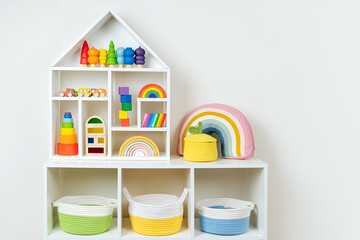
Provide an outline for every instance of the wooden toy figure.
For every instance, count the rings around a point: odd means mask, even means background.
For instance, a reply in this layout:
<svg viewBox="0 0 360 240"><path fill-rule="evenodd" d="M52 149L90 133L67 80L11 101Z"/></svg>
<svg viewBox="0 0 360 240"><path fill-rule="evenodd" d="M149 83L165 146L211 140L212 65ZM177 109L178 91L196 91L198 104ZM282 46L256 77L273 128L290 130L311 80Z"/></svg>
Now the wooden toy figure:
<svg viewBox="0 0 360 240"><path fill-rule="evenodd" d="M137 68L142 68L145 63L145 50L143 49L139 46L135 51L135 63L137 66Z"/></svg>
<svg viewBox="0 0 360 240"><path fill-rule="evenodd" d="M106 64L108 64L110 68L114 68L117 63L117 61L115 52L115 48L112 40L109 45L109 47L107 59Z"/></svg>
<svg viewBox="0 0 360 240"><path fill-rule="evenodd" d="M102 68L106 67L107 54L107 50L105 49L99 49L99 59L100 67Z"/></svg>
<svg viewBox="0 0 360 240"><path fill-rule="evenodd" d="M87 41L84 41L81 53L80 65L81 63L83 67L88 67L88 51L89 49Z"/></svg>
<svg viewBox="0 0 360 240"><path fill-rule="evenodd" d="M88 61L91 67L96 67L96 65L99 61L99 52L96 48L92 47L88 52L89 58L88 56Z"/></svg>
<svg viewBox="0 0 360 240"><path fill-rule="evenodd" d="M124 63L126 68L132 68L132 64L134 63L134 51L131 47L127 47L124 51Z"/></svg>
<svg viewBox="0 0 360 240"><path fill-rule="evenodd" d="M123 68L124 66L124 50L126 50L122 47L119 47L116 51L118 66L119 68Z"/></svg>

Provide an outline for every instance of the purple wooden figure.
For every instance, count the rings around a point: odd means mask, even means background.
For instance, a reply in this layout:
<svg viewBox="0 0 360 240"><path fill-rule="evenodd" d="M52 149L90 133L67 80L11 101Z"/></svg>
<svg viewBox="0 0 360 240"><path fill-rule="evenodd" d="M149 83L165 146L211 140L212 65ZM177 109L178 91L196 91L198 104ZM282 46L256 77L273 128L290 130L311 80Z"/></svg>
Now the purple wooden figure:
<svg viewBox="0 0 360 240"><path fill-rule="evenodd" d="M145 50L143 49L139 46L135 51L135 63L137 67L138 68L142 68L145 63Z"/></svg>

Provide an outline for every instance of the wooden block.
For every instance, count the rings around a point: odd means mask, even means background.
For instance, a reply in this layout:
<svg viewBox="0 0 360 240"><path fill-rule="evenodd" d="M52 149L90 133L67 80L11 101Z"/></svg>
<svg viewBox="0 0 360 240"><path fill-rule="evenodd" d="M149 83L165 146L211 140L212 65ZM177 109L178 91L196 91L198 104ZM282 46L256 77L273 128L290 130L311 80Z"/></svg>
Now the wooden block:
<svg viewBox="0 0 360 240"><path fill-rule="evenodd" d="M86 155L105 155L106 153L106 147L104 146L86 146Z"/></svg>
<svg viewBox="0 0 360 240"><path fill-rule="evenodd" d="M77 135L75 134L73 135L60 135L60 143L65 144L73 144L77 142Z"/></svg>
<svg viewBox="0 0 360 240"><path fill-rule="evenodd" d="M120 102L123 103L131 103L132 101L132 95L121 95Z"/></svg>
<svg viewBox="0 0 360 240"><path fill-rule="evenodd" d="M132 111L132 103L122 103L121 106L123 108L120 108L124 111Z"/></svg>
<svg viewBox="0 0 360 240"><path fill-rule="evenodd" d="M58 155L66 156L73 155L78 155L78 144L76 143L70 144L66 144L58 143Z"/></svg>
<svg viewBox="0 0 360 240"><path fill-rule="evenodd" d="M118 88L119 90L119 95L129 95L129 87L120 87Z"/></svg>
<svg viewBox="0 0 360 240"><path fill-rule="evenodd" d="M75 135L75 128L61 128L61 135Z"/></svg>
<svg viewBox="0 0 360 240"><path fill-rule="evenodd" d="M129 127L130 125L129 118L125 119L121 119L121 127Z"/></svg>
<svg viewBox="0 0 360 240"><path fill-rule="evenodd" d="M119 113L119 119L127 119L128 117L127 111L124 111L120 110Z"/></svg>
<svg viewBox="0 0 360 240"><path fill-rule="evenodd" d="M63 122L62 124L62 128L74 128L74 123L72 122Z"/></svg>

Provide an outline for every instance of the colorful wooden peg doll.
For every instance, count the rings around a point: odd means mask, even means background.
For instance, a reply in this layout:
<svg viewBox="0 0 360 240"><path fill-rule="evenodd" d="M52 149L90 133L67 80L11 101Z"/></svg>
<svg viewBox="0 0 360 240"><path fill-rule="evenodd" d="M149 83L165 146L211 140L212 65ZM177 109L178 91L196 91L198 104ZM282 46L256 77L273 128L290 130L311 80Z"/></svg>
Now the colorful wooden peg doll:
<svg viewBox="0 0 360 240"><path fill-rule="evenodd" d="M88 56L89 58L88 51L89 49L87 41L84 41L81 53L80 65L81 63L83 67L88 67L89 62L88 61Z"/></svg>
<svg viewBox="0 0 360 240"><path fill-rule="evenodd" d="M107 55L107 50L105 49L99 49L100 54L99 55L99 59L100 67L102 68L106 67Z"/></svg>
<svg viewBox="0 0 360 240"><path fill-rule="evenodd" d="M118 66L119 68L123 68L124 66L124 50L126 50L122 47L119 47L116 51Z"/></svg>
<svg viewBox="0 0 360 240"><path fill-rule="evenodd" d="M138 68L142 68L145 63L145 50L143 49L139 46L135 51L135 63L137 67Z"/></svg>
<svg viewBox="0 0 360 240"><path fill-rule="evenodd" d="M115 49L113 41L111 41L109 45L109 50L108 52L106 64L108 64L110 68L114 68L117 63L116 55L115 53Z"/></svg>
<svg viewBox="0 0 360 240"><path fill-rule="evenodd" d="M88 52L89 58L88 56L88 61L91 67L96 67L96 65L99 61L99 52L96 48L92 47Z"/></svg>
<svg viewBox="0 0 360 240"><path fill-rule="evenodd" d="M132 64L134 63L134 51L131 47L127 47L124 51L124 63L126 68L132 68Z"/></svg>

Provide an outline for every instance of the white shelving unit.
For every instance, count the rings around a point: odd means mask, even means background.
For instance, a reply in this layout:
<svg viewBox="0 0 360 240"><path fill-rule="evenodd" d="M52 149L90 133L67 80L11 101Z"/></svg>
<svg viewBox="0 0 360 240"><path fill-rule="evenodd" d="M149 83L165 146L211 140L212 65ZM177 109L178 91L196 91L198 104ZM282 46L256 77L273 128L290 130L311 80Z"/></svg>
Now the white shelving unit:
<svg viewBox="0 0 360 240"><path fill-rule="evenodd" d="M222 159L209 163L201 163L187 162L181 157L170 155L170 69L131 29L119 16L109 11L101 17L49 68L50 86L49 102L50 106L50 157L44 164L44 219L44 240L66 240L87 239L91 240L138 239L212 239L267 240L267 164L258 159L244 160L232 160ZM180 195L185 187L190 189L189 194L184 203L184 214L183 225L180 231L174 235L162 237L151 237L139 235L132 230L127 209L128 203L121 190L125 185L133 195L152 193L164 193ZM51 205L55 200L66 195L81 195L83 194L98 195L118 199L119 206L115 211L110 230L102 234L91 236L78 236L63 232L59 226L56 209ZM235 236L220 236L207 234L200 230L195 203L199 198L230 197L253 201L256 207L251 216L251 226L247 233ZM134 68L84 68L80 66L79 58L83 40L88 40L89 47L107 48L111 39L116 46L144 47L146 53L146 63L142 69ZM107 130L107 156L85 156L85 120L92 115L97 115L104 119ZM118 156L119 147L125 139L135 135L143 135L151 138L158 146L161 153L160 157L136 158ZM64 112L72 112L79 146L79 154L75 156L60 156L55 153L59 138L61 123ZM133 97L133 110L129 115L131 127L121 127L118 117L120 102L118 91L119 86L130 87L130 93ZM105 98L83 97L59 97L58 92L70 88L77 89L81 87L105 88L108 94ZM142 86L150 83L160 84L165 90L168 98L162 99L146 99L136 98ZM141 128L142 117L148 112L165 112L167 116L165 127L159 128Z"/></svg>

